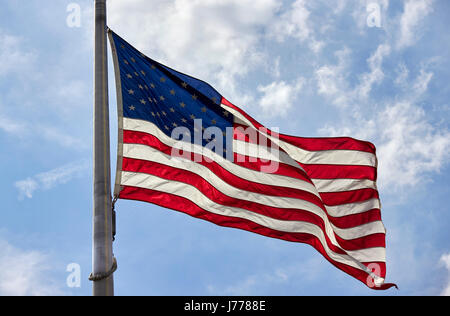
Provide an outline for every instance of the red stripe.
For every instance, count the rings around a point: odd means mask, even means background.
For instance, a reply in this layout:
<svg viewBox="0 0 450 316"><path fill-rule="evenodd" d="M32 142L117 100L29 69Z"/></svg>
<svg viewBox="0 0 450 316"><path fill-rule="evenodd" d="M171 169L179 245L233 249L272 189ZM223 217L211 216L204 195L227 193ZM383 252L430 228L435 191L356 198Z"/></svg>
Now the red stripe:
<svg viewBox="0 0 450 316"><path fill-rule="evenodd" d="M260 133L256 132L256 137L251 131L258 131L254 127L250 127L240 124L234 123L233 136L234 139L250 143L261 145L278 150L281 150L278 145L274 143L269 139Z"/></svg>
<svg viewBox="0 0 450 316"><path fill-rule="evenodd" d="M325 205L332 206L359 202L374 198L378 198L378 194L376 190L370 189L364 189L342 192L334 192L320 193L322 201L312 194L298 189L259 184L254 182L250 182L238 177L224 169L218 164L214 162L207 162L202 159L197 159L193 154L189 156L192 161L198 161L198 163L208 168L222 179L228 183L232 183L236 187L245 190L268 195L298 198L315 204L323 209L322 200ZM172 154L172 148L162 143L155 136L141 132L128 131L124 131L124 143L133 143L146 145L157 149L168 155ZM241 162L236 164L247 168L251 168L257 170L258 164L251 162ZM280 172L288 170L299 170L293 167L289 169L288 165L280 164ZM241 160L246 157L239 155ZM293 176L292 172L289 176Z"/></svg>
<svg viewBox="0 0 450 316"><path fill-rule="evenodd" d="M235 153L234 154L234 164L238 165L242 167L260 172L263 172L264 168L268 168L270 166L270 162L263 161L259 158L251 157ZM276 170L270 174L280 175L290 177L311 183L312 185L313 183L309 177L300 169L290 165L279 162L277 162Z"/></svg>
<svg viewBox="0 0 450 316"><path fill-rule="evenodd" d="M314 179L369 179L375 182L376 178L376 168L370 166L348 165L327 165L321 164L317 165L301 163L299 162L300 166L306 171L309 178ZM277 150L284 152L284 150L279 148L277 144L274 143L263 135L259 134L256 137L249 132L245 133L249 127L234 123L234 133L233 138L237 140L265 146ZM333 144L339 140L332 139Z"/></svg>
<svg viewBox="0 0 450 316"><path fill-rule="evenodd" d="M337 206L337 205L353 203L360 202L375 198L379 198L378 192L373 189L362 189L358 190L349 191L341 192L323 192L319 193L322 198L323 203L328 206Z"/></svg>
<svg viewBox="0 0 450 316"><path fill-rule="evenodd" d="M341 217L333 217L328 215L329 220L337 227L343 229L350 228L373 222L382 220L381 215L381 211L378 209L373 209L362 213L354 214L349 215Z"/></svg>
<svg viewBox="0 0 450 316"><path fill-rule="evenodd" d="M224 194L199 175L195 173L186 170L168 166L163 164L142 160L128 158L124 157L123 162L123 171L151 174L166 179L186 183L198 189L211 200L219 204L234 207L243 208L263 215L282 220L295 220L304 221L304 212L300 212L300 217L297 216L299 209L287 208L278 208L258 203L231 197ZM312 212L306 212L308 216ZM305 199L297 198L301 200Z"/></svg>
<svg viewBox="0 0 450 316"><path fill-rule="evenodd" d="M366 179L376 181L377 176L377 172L376 168L368 166L341 165L322 165L304 164L300 164L305 171L311 179Z"/></svg>
<svg viewBox="0 0 450 316"><path fill-rule="evenodd" d="M358 140L349 137L319 138L304 138L286 135L280 135L280 139L293 145L304 149L310 151L337 150L349 150L362 151L371 153L375 154L376 150L374 145L369 142Z"/></svg>
<svg viewBox="0 0 450 316"><path fill-rule="evenodd" d="M287 234L284 232L273 230L259 225L251 221L240 218L236 218L219 215L208 212L199 207L190 200L174 195L151 190L124 186L119 197L122 199L127 199L153 203L160 206L182 212L191 216L208 221L220 226L241 229L269 237L281 239L288 241L308 244L312 246L318 251L331 263L346 273L354 277L367 285L367 280L369 276L366 272L335 261L328 256L319 239L313 235L301 233L293 234ZM372 289L383 290L396 285L390 284L385 284L380 287ZM380 277L385 278L385 269L381 269Z"/></svg>
<svg viewBox="0 0 450 316"><path fill-rule="evenodd" d="M198 189L204 195L212 201L221 205L239 208L243 209L279 220L290 221L300 221L312 223L319 227L325 232L325 224L321 217L310 212L296 208L277 208L254 202L230 197L224 194L200 176L189 171L171 167L158 163L127 158L123 159L123 171L151 174L164 179L185 183ZM335 234L336 239L341 247L346 250L356 250L371 247L385 247L384 234L376 234L352 240L344 240ZM336 252L340 251L331 242L326 236L328 246Z"/></svg>
<svg viewBox="0 0 450 316"><path fill-rule="evenodd" d="M321 199L310 193L297 189L257 183L243 179L228 171L215 162L207 162L202 159L197 159L198 163L206 167L224 181L231 184L236 188L260 194L301 199L312 203L325 210ZM156 149L168 155L172 154L172 147L166 145L154 136L147 133L124 130L124 143L145 145ZM361 213L346 217L333 217L329 216L329 221L338 227L343 228L349 228L365 224L377 220L375 217L368 216L364 213ZM299 179L298 169L289 165L280 164L277 174L292 176L296 171ZM238 164L244 167L258 171L261 163L243 162ZM190 155L190 160L195 161L194 155ZM348 191L343 193L348 196Z"/></svg>
<svg viewBox="0 0 450 316"><path fill-rule="evenodd" d="M228 183L232 183L236 187L245 190L268 195L301 198L317 205L322 208L324 208L320 198L311 193L299 189L283 187L274 185L267 185L248 181L239 177L223 168L217 163L213 161L205 161L205 159L199 159L191 153L185 152L183 157L206 167L222 179ZM155 136L141 132L124 130L124 143L133 144L139 144L149 146L158 150L168 155L171 155L173 148L163 143ZM283 176L289 172L289 177L294 177L298 179L312 183L300 170L293 167L289 168L285 165L279 167L279 170ZM257 166L261 167L265 164L256 164L245 162L240 163L236 162L234 163L243 167L248 167L250 166L254 168ZM243 157L236 157L243 160L246 157L242 156Z"/></svg>
<svg viewBox="0 0 450 316"><path fill-rule="evenodd" d="M267 129L267 133L282 140L300 148L311 151L336 150L354 150L367 152L375 154L375 147L372 143L348 137L322 138L305 138L281 134L275 133ZM222 98L222 104L234 109L244 116L248 120L257 128L266 128L238 107L234 105L224 98Z"/></svg>

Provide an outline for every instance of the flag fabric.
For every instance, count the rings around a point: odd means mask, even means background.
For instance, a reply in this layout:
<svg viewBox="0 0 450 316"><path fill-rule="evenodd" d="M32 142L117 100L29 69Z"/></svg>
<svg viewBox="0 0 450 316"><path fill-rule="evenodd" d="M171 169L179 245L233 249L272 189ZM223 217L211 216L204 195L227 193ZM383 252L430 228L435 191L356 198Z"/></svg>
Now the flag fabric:
<svg viewBox="0 0 450 316"><path fill-rule="evenodd" d="M148 202L226 227L237 228L274 238L311 245L335 266L374 289L386 289L396 285L385 283L386 269L385 229L381 219L380 202L376 185L377 163L375 148L371 143L346 137L332 138L308 138L289 136L264 127L242 110L228 101L207 83L172 69L145 56L109 29L115 69L119 123L118 157L115 192L117 198Z"/></svg>

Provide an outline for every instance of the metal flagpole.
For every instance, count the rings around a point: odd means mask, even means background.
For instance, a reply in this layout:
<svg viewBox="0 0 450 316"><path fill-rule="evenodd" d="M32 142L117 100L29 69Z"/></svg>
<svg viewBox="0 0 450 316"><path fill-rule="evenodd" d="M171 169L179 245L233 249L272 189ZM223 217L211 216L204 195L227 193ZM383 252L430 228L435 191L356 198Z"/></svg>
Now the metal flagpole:
<svg viewBox="0 0 450 316"><path fill-rule="evenodd" d="M116 268L116 262L113 256L112 249L113 236L112 235L112 216L110 154L109 116L108 97L108 84L107 57L106 0L94 0L95 12L95 31L94 66L94 107L93 182L94 189L93 198L93 270L90 279L93 283L93 296L114 296L113 278L112 274Z"/></svg>

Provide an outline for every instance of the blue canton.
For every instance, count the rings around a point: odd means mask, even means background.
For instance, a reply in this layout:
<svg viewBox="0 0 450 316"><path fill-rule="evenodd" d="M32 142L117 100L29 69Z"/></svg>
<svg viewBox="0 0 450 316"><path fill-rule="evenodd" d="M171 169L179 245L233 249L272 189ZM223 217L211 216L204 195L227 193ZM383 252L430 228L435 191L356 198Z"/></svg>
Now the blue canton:
<svg viewBox="0 0 450 316"><path fill-rule="evenodd" d="M201 120L203 130L213 127L219 128L222 132L222 142L223 146L221 154L225 157L228 143L227 128L233 128L233 115L220 106L222 96L207 83L171 69L147 57L138 51L119 36L112 32L119 65L122 90L123 106L123 117L144 120L153 123L168 136L172 137L174 129L178 127L186 127L189 131L191 136L191 142L194 143L194 133L199 133L198 120ZM202 139L202 147L217 139L206 139Z"/></svg>

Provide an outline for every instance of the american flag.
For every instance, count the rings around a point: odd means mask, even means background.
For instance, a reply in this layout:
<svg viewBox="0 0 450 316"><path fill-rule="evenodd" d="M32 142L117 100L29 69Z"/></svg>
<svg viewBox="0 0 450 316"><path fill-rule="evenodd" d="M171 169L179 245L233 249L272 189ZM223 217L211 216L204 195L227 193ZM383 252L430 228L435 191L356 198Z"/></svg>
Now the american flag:
<svg viewBox="0 0 450 316"><path fill-rule="evenodd" d="M242 110L228 101L207 83L174 70L145 56L109 29L115 69L119 123L118 164L114 196L118 198L148 202L226 227L236 228L283 240L309 244L322 254L330 263L374 289L386 289L395 285L384 282L386 271L385 229L381 219L380 202L376 185L377 163L375 148L371 143L346 137L336 138L306 138L284 135L264 127Z"/></svg>

